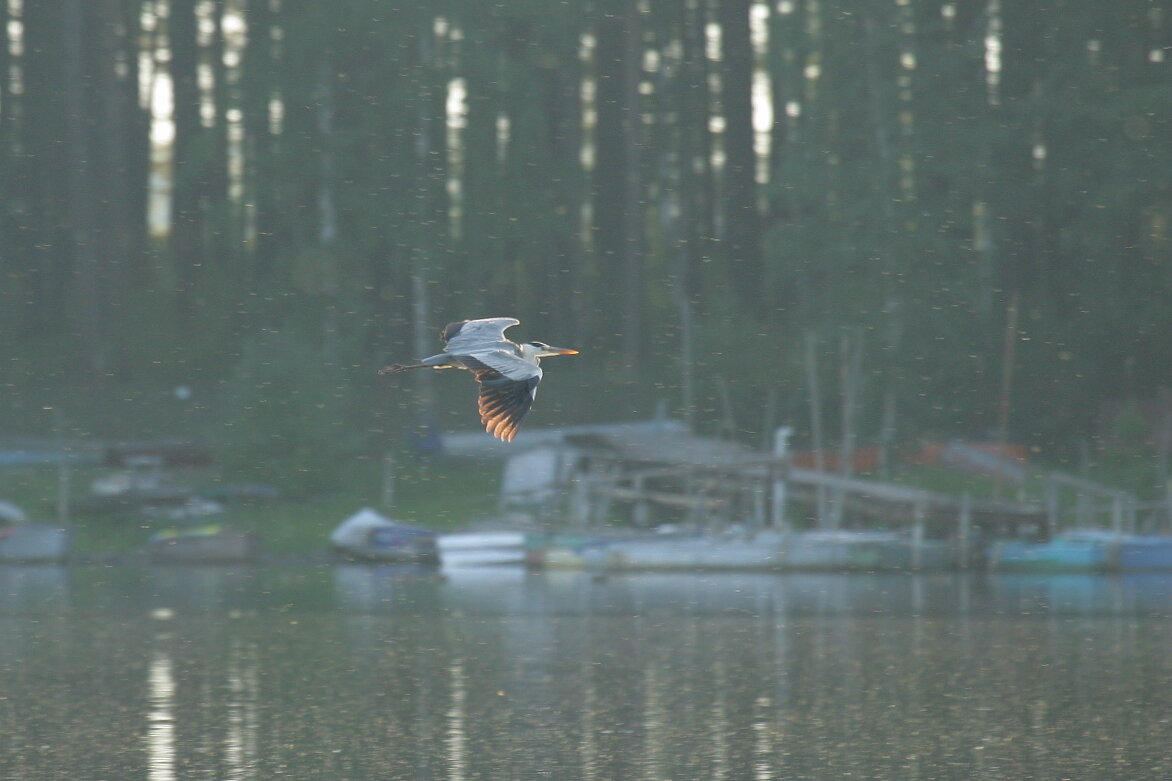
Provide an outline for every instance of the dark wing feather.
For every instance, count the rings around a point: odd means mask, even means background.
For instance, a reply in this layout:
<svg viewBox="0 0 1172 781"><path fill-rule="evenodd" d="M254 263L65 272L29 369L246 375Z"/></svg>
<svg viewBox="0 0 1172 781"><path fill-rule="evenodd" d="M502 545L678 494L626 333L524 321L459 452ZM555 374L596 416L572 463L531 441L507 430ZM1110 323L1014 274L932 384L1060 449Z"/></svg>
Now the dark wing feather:
<svg viewBox="0 0 1172 781"><path fill-rule="evenodd" d="M446 345L449 341L451 339L457 335L467 321L468 320L449 323L440 331L440 340Z"/></svg>
<svg viewBox="0 0 1172 781"><path fill-rule="evenodd" d="M512 380L493 369L473 370L479 385L478 405L481 419L488 433L504 441L510 442L514 439L519 425L532 406L540 376L535 376L525 380Z"/></svg>

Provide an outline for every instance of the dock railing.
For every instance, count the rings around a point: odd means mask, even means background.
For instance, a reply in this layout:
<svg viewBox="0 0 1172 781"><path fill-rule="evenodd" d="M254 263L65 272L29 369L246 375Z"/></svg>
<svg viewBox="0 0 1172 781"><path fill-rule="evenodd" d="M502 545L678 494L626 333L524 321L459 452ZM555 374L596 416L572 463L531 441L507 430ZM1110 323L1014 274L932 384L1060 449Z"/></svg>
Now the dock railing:
<svg viewBox="0 0 1172 781"><path fill-rule="evenodd" d="M1068 518L1071 523L1065 524L1076 528L1106 528L1119 534L1136 532L1141 504L1134 494L1087 479L1056 471L1046 473L1044 491L1047 522L1051 531L1061 528L1063 519ZM1067 514L1062 494L1064 490L1072 494L1073 511Z"/></svg>
<svg viewBox="0 0 1172 781"><path fill-rule="evenodd" d="M851 517L883 523L884 527L906 531L914 541L944 534L955 538L960 561L968 562L980 529L1016 528L1027 523L1040 530L1047 521L1045 502L1035 500L981 499L966 495L956 496L917 487L792 466L786 458L763 456L716 463L638 467L604 459L595 461L592 472L576 476L571 501L576 518L588 524L608 521L618 502L630 508L629 519L635 526L648 525L656 515L655 509L681 517L687 525L717 528L734 522L750 528L772 528L785 532L791 527L792 504L815 507L818 492L829 492L841 497L844 508Z"/></svg>

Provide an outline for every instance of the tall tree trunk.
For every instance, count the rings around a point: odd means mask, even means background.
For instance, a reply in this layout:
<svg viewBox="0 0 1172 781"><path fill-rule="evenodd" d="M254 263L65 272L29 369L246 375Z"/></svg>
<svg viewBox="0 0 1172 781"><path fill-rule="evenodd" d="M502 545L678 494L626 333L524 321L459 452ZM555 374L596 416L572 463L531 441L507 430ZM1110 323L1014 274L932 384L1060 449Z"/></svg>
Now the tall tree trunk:
<svg viewBox="0 0 1172 781"><path fill-rule="evenodd" d="M317 207L319 256L321 285L320 291L324 299L323 326L323 362L325 366L336 366L339 359L340 348L339 329L339 292L336 248L338 233L338 217L336 184L335 135L336 109L331 52L323 51L318 67L318 82L316 90L318 103L317 131L320 142L318 157Z"/></svg>
<svg viewBox="0 0 1172 781"><path fill-rule="evenodd" d="M213 126L205 131L209 137L203 195L206 200L208 256L223 264L233 258L237 244L232 235L239 229L232 217L229 192L230 182L228 167L229 146L228 133L230 101L227 66L225 62L225 41L223 24L225 12L225 0L214 0L210 12L212 31L208 49L211 78L211 98L213 106Z"/></svg>
<svg viewBox="0 0 1172 781"><path fill-rule="evenodd" d="M14 143L13 105L8 75L11 71L9 31L10 9L7 3L0 3L0 204L10 204L14 195L13 188L15 148ZM8 208L0 208L0 278L11 280L19 279L22 275L18 265L13 258L15 247L10 235L11 231L10 214ZM0 289L0 340L10 338L16 325L15 313L19 294L19 286L11 283Z"/></svg>
<svg viewBox="0 0 1172 781"><path fill-rule="evenodd" d="M9 135L12 126L13 106L10 102L11 92L10 78L12 42L9 35L11 11L8 3L0 3L0 51L0 74L4 74L0 81L0 164L6 163L10 157Z"/></svg>
<svg viewBox="0 0 1172 781"><path fill-rule="evenodd" d="M623 348L625 363L634 368L641 366L644 340L642 317L643 303L643 219L641 155L643 133L639 100L639 85L643 52L641 40L642 21L638 3L628 1L625 5L627 19L624 32L623 125L624 137L623 142L624 150L623 205L624 323Z"/></svg>
<svg viewBox="0 0 1172 781"><path fill-rule="evenodd" d="M721 99L725 125L724 141L725 159L724 183L725 251L733 282L742 306L750 312L761 308L761 287L763 280L763 256L756 176L752 98L753 52L749 22L750 0L718 0L718 20L721 30Z"/></svg>
<svg viewBox="0 0 1172 781"><path fill-rule="evenodd" d="M636 4L622 0L605 3L597 25L596 72L597 77L595 143L595 166L592 190L594 219L594 246L600 280L598 299L601 321L620 325L594 335L608 342L618 336L624 362L630 369L639 365L641 336L639 322L642 298L642 228L638 158L640 124L637 93L641 51L638 29L638 9Z"/></svg>
<svg viewBox="0 0 1172 781"><path fill-rule="evenodd" d="M138 121L137 80L131 81L128 74L119 72L118 61L137 60L137 39L120 23L127 18L126 6L138 4L125 0L103 0L86 4L91 9L89 27L98 33L89 37L98 45L91 56L97 120L93 123L94 182L101 182L100 198L96 206L98 221L97 248L100 259L100 287L111 368L117 369L125 360L122 350L123 316L126 300L126 268L131 258L142 249L145 218L135 207L144 203L133 195L146 189L147 179L134 177L140 170L132 164L131 155L136 133L144 130Z"/></svg>
<svg viewBox="0 0 1172 781"><path fill-rule="evenodd" d="M62 9L62 27L64 39L63 64L65 79L66 150L68 195L68 219L74 270L73 307L74 321L82 340L84 368L91 382L101 383L109 367L102 296L101 269L98 241L99 232L97 207L102 197L95 186L94 153L90 130L87 89L87 54L85 33L88 23L85 0L65 0Z"/></svg>
<svg viewBox="0 0 1172 781"><path fill-rule="evenodd" d="M549 285L551 297L548 303L550 331L575 344L582 343L584 327L581 294L585 285L584 255L581 237L582 189L583 180L580 161L582 138L581 82L582 69L576 51L566 53L556 66L546 70L546 115L548 119L548 157L557 167L551 185L554 197L553 210L557 224L554 235L555 247L546 264L545 275Z"/></svg>
<svg viewBox="0 0 1172 781"><path fill-rule="evenodd" d="M175 264L177 287L177 311L181 323L187 323L193 315L205 254L203 246L203 219L200 197L204 187L204 175L200 153L202 129L200 114L201 99L198 78L198 56L196 0L170 0L169 28L170 70L173 93L173 114L174 136L172 148L170 252Z"/></svg>
<svg viewBox="0 0 1172 781"><path fill-rule="evenodd" d="M151 97L140 92L140 66L143 6L142 0L123 0L120 8L123 31L121 43L126 71L120 80L121 110L126 112L126 136L111 140L122 142L128 181L126 211L132 232L128 238L129 244L124 271L128 279L146 273L146 253L149 230L148 218L151 170L151 114L147 104Z"/></svg>
<svg viewBox="0 0 1172 781"><path fill-rule="evenodd" d="M596 32L595 67L596 85L595 96L596 119L593 138L595 154L591 186L593 225L593 248L599 284L595 292L596 305L595 312L600 324L619 323L621 319L616 280L621 278L625 246L625 217L623 206L625 148L623 142L623 102L625 98L623 57L624 51L624 16L621 11L624 0L603 3L606 11L599 16ZM618 336L618 328L596 328L592 332L600 347Z"/></svg>
<svg viewBox="0 0 1172 781"><path fill-rule="evenodd" d="M471 4L463 21L470 31L461 64L465 76L466 96L466 122L461 138L463 147L461 179L462 209L459 240L465 272L454 284L469 306L480 307L486 304L492 270L503 262L498 238L501 233L501 165L497 137L499 86L495 76L499 71L499 53L488 33L492 21L485 4Z"/></svg>
<svg viewBox="0 0 1172 781"><path fill-rule="evenodd" d="M211 79L211 92L214 116L210 157L207 164L206 181L206 196L211 207L215 208L226 202L229 196L228 153L228 115L230 107L227 66L225 62L225 41L223 24L225 12L225 0L213 0L210 17L212 24L212 31L209 49ZM227 225L221 225L213 239L216 246L214 254L218 257L225 241L222 237L226 232Z"/></svg>
<svg viewBox="0 0 1172 781"><path fill-rule="evenodd" d="M810 420L811 442L814 458L814 468L820 473L825 473L825 440L823 434L823 415L821 407L821 391L817 355L816 334L808 331L805 335L805 364L807 379L807 390ZM820 482L816 490L816 522L819 527L828 528L831 521L828 511L827 493L824 485Z"/></svg>
<svg viewBox="0 0 1172 781"><path fill-rule="evenodd" d="M685 5L681 32L680 121L680 192L683 251L681 257L683 291L689 303L695 305L699 297L700 281L697 273L705 256L710 256L715 246L715 212L717 208L712 161L712 136L709 128L712 111L709 61L705 54L705 29L708 22L707 0L696 0Z"/></svg>
<svg viewBox="0 0 1172 781"><path fill-rule="evenodd" d="M67 224L69 190L67 148L64 59L64 19L83 12L83 8L65 7L65 0L45 0L22 5L23 49L21 64L24 93L21 97L20 142L23 154L16 158L13 187L23 195L21 201L13 205L17 223L15 255L25 281L25 295L39 305L26 308L20 327L24 339L60 332L68 326L62 314L70 311L72 236ZM85 65L79 60L73 65L81 69Z"/></svg>
<svg viewBox="0 0 1172 781"><path fill-rule="evenodd" d="M696 396L695 333L697 321L697 304L701 301L699 271L712 234L711 143L709 125L711 110L708 63L704 49L707 18L707 0L672 1L664 5L673 16L665 38L679 42L679 60L675 67L663 67L660 72L668 79L669 101L678 113L678 120L670 125L670 135L675 147L662 149L660 169L669 180L662 183L660 194L666 245L670 254L671 291L679 327L681 386L680 408L686 424L692 429L696 416Z"/></svg>
<svg viewBox="0 0 1172 781"><path fill-rule="evenodd" d="M271 127L271 100L274 94L275 67L272 32L276 22L269 0L246 0L247 42L243 56L241 86L243 114L244 198L248 211L245 216L245 237L253 240L250 286L254 292L263 288L274 278L277 259L275 217L274 138Z"/></svg>

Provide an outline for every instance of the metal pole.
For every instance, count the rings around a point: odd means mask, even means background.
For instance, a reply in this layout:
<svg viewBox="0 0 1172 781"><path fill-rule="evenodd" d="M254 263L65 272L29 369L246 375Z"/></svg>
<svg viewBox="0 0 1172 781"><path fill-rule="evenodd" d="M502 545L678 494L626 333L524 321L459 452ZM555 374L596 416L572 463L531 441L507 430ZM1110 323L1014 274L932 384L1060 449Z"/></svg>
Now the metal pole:
<svg viewBox="0 0 1172 781"><path fill-rule="evenodd" d="M69 522L70 473L64 441L64 428L63 417L60 409L54 406L53 413L54 435L57 457L58 473L57 496L57 521L63 527Z"/></svg>
<svg viewBox="0 0 1172 781"><path fill-rule="evenodd" d="M1006 314L1006 329L1004 337L1002 369L997 425L997 435L1002 455L1008 440L1008 430L1013 378L1013 370L1015 347L1017 339L1017 329L1020 295L1015 289L1011 295ZM1001 499L1001 480L999 476L994 485L994 499Z"/></svg>
<svg viewBox="0 0 1172 781"><path fill-rule="evenodd" d="M924 537L924 532L926 509L922 501L917 501L914 506L913 511L912 552L912 569L919 570L922 565L922 549Z"/></svg>
<svg viewBox="0 0 1172 781"><path fill-rule="evenodd" d="M958 523L959 569L968 569L970 565L971 529L971 497L967 492L961 495Z"/></svg>
<svg viewBox="0 0 1172 781"><path fill-rule="evenodd" d="M382 485L382 504L384 509L388 512L392 512L394 508L394 500L396 473L396 462L393 453L387 453L384 457L383 462Z"/></svg>
<svg viewBox="0 0 1172 781"><path fill-rule="evenodd" d="M773 452L774 459L771 465L773 473L771 505L771 525L775 530L788 531L786 514L788 467L789 462L788 441L793 432L792 426L781 426L774 431Z"/></svg>

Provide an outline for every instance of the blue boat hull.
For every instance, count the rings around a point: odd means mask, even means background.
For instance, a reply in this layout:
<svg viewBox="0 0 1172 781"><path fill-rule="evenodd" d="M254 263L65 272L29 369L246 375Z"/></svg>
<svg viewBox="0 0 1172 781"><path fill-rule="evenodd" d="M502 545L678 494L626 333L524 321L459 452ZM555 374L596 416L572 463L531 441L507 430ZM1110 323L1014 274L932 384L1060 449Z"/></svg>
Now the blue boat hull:
<svg viewBox="0 0 1172 781"><path fill-rule="evenodd" d="M1009 540L996 542L991 547L989 555L989 567L998 572L1022 572L1029 573L1052 572L1074 573L1079 572L1089 573L1109 571L1113 563L1112 546L1102 541L1057 539L1046 542L1033 543Z"/></svg>
<svg viewBox="0 0 1172 781"><path fill-rule="evenodd" d="M1031 543L1016 541L1001 541L996 543L990 548L989 561L991 569L1006 572L1117 572L1126 573L1172 571L1172 536L1126 535L1092 532L1076 533L1070 536L1060 537L1047 542Z"/></svg>
<svg viewBox="0 0 1172 781"><path fill-rule="evenodd" d="M1122 572L1139 572L1172 571L1172 537L1152 536L1125 537L1118 547L1117 555L1118 561L1118 569Z"/></svg>

